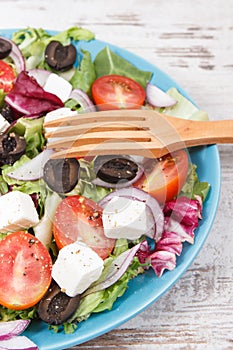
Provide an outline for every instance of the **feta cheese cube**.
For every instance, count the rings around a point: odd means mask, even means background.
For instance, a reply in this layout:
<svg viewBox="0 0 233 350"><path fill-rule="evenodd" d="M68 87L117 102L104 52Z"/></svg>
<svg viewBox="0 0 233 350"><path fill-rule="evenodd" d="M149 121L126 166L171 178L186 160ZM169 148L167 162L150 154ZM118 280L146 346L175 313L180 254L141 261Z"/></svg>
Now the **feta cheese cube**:
<svg viewBox="0 0 233 350"><path fill-rule="evenodd" d="M4 233L16 231L23 229L27 229L33 226L39 222L38 214L35 207L32 199L29 195L19 191L12 191L0 197L0 232Z"/></svg>
<svg viewBox="0 0 233 350"><path fill-rule="evenodd" d="M146 204L143 202L127 198L117 196L113 197L105 207L103 211L102 218L104 230L104 234L109 238L125 238L131 240L137 239L145 234L150 235L154 229L154 224L151 215L148 215Z"/></svg>
<svg viewBox="0 0 233 350"><path fill-rule="evenodd" d="M64 247L59 251L58 257L53 266L52 271L52 277L60 287L68 296L73 297L84 292L91 284L99 278L102 272L103 268L103 260L92 249L82 242L77 241Z"/></svg>
<svg viewBox="0 0 233 350"><path fill-rule="evenodd" d="M2 133L7 130L10 125L10 123L4 118L2 114L0 114L0 133Z"/></svg>
<svg viewBox="0 0 233 350"><path fill-rule="evenodd" d="M44 86L44 90L48 92L52 93L61 99L62 102L64 102L68 99L70 95L72 90L72 86L68 81L61 77L56 74L52 73L51 73L46 81L45 85Z"/></svg>

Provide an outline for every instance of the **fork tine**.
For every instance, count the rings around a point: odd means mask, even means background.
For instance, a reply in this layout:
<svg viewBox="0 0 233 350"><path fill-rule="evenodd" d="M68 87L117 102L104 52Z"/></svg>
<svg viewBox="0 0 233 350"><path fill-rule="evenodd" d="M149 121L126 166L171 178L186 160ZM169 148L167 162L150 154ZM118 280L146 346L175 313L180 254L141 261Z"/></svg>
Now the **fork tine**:
<svg viewBox="0 0 233 350"><path fill-rule="evenodd" d="M84 125L65 126L63 127L62 125L57 127L58 128L46 128L45 137L48 138L54 138L61 137L61 138L73 136L77 136L81 135L85 133L95 132L108 131L112 131L119 132L125 130L133 130L131 131L138 130L146 130L149 128L143 127L144 128L140 127L137 123L137 126L127 124L115 123L116 124L110 123L102 124L100 122L96 123L89 123Z"/></svg>
<svg viewBox="0 0 233 350"><path fill-rule="evenodd" d="M137 142L151 142L151 135L147 131L141 130L120 130L120 132L116 132L115 129L112 131L101 131L86 133L82 134L78 136L77 135L66 138L60 138L48 143L48 148L53 148L57 150L65 148L72 148L83 145L96 144L102 143L108 141L114 140L118 140L122 142L129 140Z"/></svg>
<svg viewBox="0 0 233 350"><path fill-rule="evenodd" d="M65 117L52 120L48 120L47 121L45 117L44 126L45 128L52 127L56 127L77 125L81 125L89 123L105 123L118 121L119 122L125 122L134 121L136 122L146 120L137 110L125 110L123 114L121 110L119 111L114 110L109 112L110 111L97 112L78 114L71 117Z"/></svg>
<svg viewBox="0 0 233 350"><path fill-rule="evenodd" d="M144 142L122 141L115 140L115 142L112 141L108 142L104 142L100 144L85 144L77 147L73 147L57 151L50 157L54 159L59 158L65 158L80 157L100 155L106 155L116 154L127 155L131 154L134 155L138 155L150 158L158 158L168 153L169 151L167 146L163 145L158 141L148 142Z"/></svg>

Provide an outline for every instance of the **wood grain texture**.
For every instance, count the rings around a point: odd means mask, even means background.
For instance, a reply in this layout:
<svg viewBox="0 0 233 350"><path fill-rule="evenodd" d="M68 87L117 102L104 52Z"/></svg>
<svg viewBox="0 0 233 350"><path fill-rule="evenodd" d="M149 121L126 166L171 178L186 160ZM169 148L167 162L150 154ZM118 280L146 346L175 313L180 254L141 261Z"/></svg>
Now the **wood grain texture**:
<svg viewBox="0 0 233 350"><path fill-rule="evenodd" d="M104 40L132 51L159 67L179 83L190 95L202 109L207 111L212 119L232 118L233 94L233 0L227 0L175 0L171 1L151 0L110 0L106 1L76 0L57 1L39 0L0 0L1 21L0 28L6 28L31 26L62 30L72 25L80 25L93 31L98 39ZM112 331L96 339L72 348L77 350L88 349L123 349L134 350L207 349L233 349L233 334L232 330L233 316L233 169L233 146L219 146L222 171L222 188L219 209L211 232L202 250L190 268L168 293L141 314Z"/></svg>

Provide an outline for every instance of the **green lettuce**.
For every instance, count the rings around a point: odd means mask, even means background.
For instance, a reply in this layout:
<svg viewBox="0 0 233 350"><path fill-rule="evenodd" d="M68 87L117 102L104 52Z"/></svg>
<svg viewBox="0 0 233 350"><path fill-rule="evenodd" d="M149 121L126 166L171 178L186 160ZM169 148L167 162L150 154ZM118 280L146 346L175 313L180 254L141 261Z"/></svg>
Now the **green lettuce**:
<svg viewBox="0 0 233 350"><path fill-rule="evenodd" d="M145 88L148 81L150 81L152 74L152 72L140 70L134 65L120 56L114 52L107 46L99 52L95 58L94 62L96 73L97 78L101 76L113 74L121 75L126 76L136 81L140 84Z"/></svg>
<svg viewBox="0 0 233 350"><path fill-rule="evenodd" d="M210 188L210 184L207 182L201 182L198 177L197 172L197 167L195 164L189 163L189 166L187 178L185 183L179 195L180 196L185 196L189 198L194 199L198 194L202 199L203 202L206 198L209 192Z"/></svg>
<svg viewBox="0 0 233 350"><path fill-rule="evenodd" d="M22 29L12 34L12 40L18 45L24 56L26 60L26 69L32 69L37 67L42 68L46 68L50 70L48 66L44 60L44 52L46 47L52 40L56 40L65 45L70 44L72 40L76 41L83 40L90 41L88 40L94 39L94 34L90 31L81 27L74 26L64 31L58 33L54 35L50 35L48 32L41 28L30 28Z"/></svg>
<svg viewBox="0 0 233 350"><path fill-rule="evenodd" d="M89 95L91 95L91 87L96 78L95 68L91 58L91 56L90 52L82 50L82 54L83 52L83 57L81 61L80 66L75 70L74 74L71 79L70 82L74 89L77 88L81 89Z"/></svg>
<svg viewBox="0 0 233 350"><path fill-rule="evenodd" d="M92 313L97 313L102 312L106 310L111 310L116 300L124 294L128 287L129 281L136 276L144 271L141 266L136 256L127 270L119 280L111 286L103 290L95 292L86 296L82 298L80 304L78 308L72 317L68 322L80 322L87 319ZM105 269L111 264L115 257L110 257L105 260L105 267L102 273L103 274L105 273Z"/></svg>
<svg viewBox="0 0 233 350"><path fill-rule="evenodd" d="M43 135L43 123L44 119L43 118L39 118L35 119L27 118L21 117L23 118L18 119L16 123L12 128L11 131L13 131L19 135L24 136L25 139L27 144L26 149L26 154L29 158L33 158L42 151L45 145L45 139Z"/></svg>
<svg viewBox="0 0 233 350"><path fill-rule="evenodd" d="M183 118L185 119L200 120L204 121L209 119L208 115L205 111L201 110L199 110L196 106L180 93L175 87L169 89L166 93L177 101L177 104L171 107L169 107L161 109L161 112L171 116Z"/></svg>
<svg viewBox="0 0 233 350"><path fill-rule="evenodd" d="M0 305L0 320L4 322L12 321L18 319L25 319L23 320L31 319L35 319L38 317L37 312L37 306L33 307L23 310L14 310L6 308Z"/></svg>
<svg viewBox="0 0 233 350"><path fill-rule="evenodd" d="M80 172L79 176L80 176L77 186L70 192L65 195L73 195L78 194L93 200L93 201L97 202L99 201L109 193L111 192L111 189L106 188L98 186L97 186L91 182L96 178L96 176L94 170L94 160L90 162L87 161L83 159L79 159L80 167Z"/></svg>
<svg viewBox="0 0 233 350"><path fill-rule="evenodd" d="M3 89L0 89L0 110L3 106L4 104L4 99L6 94L5 93Z"/></svg>
<svg viewBox="0 0 233 350"><path fill-rule="evenodd" d="M27 162L31 159L25 155L24 154L21 158L12 165L3 165L2 168L2 181L4 181L6 185L11 186L11 189L20 191L30 195L35 194L38 196L36 198L38 203L40 216L42 216L44 209L44 204L47 194L47 188L45 183L43 179L36 180L32 181L25 181L14 179L6 175L8 174L8 173L13 171Z"/></svg>

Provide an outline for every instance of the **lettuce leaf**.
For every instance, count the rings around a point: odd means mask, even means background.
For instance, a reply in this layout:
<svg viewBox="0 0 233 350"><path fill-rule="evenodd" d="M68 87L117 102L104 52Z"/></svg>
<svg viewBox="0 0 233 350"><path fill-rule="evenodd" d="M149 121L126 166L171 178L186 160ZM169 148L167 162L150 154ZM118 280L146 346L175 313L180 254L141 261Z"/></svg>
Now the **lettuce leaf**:
<svg viewBox="0 0 233 350"><path fill-rule="evenodd" d="M210 188L210 184L207 182L201 182L198 177L197 172L197 167L195 164L189 163L189 166L187 178L185 183L180 193L179 192L179 196L184 196L195 200L196 196L201 196L203 203L208 195Z"/></svg>
<svg viewBox="0 0 233 350"><path fill-rule="evenodd" d="M145 88L148 81L150 81L152 74L152 72L147 71L143 71L137 68L137 67L114 52L107 46L99 52L95 58L94 62L97 78L101 76L113 74L121 75L126 76L136 81L140 84Z"/></svg>
<svg viewBox="0 0 233 350"><path fill-rule="evenodd" d="M196 106L180 93L175 87L169 89L166 93L177 101L177 104L171 107L164 108L160 111L162 112L169 115L186 119L199 120L204 120L202 121L209 120L208 115L205 111L199 110Z"/></svg>
<svg viewBox="0 0 233 350"><path fill-rule="evenodd" d="M44 118L39 118L35 119L27 118L21 117L23 118L18 119L16 123L12 128L11 131L13 131L22 136L26 139L27 145L26 150L26 154L29 158L33 158L42 151L45 145L45 139L43 135L43 124Z"/></svg>
<svg viewBox="0 0 233 350"><path fill-rule="evenodd" d="M110 192L111 192L111 189L106 188L98 186L97 186L91 182L96 176L94 172L94 162L89 162L83 159L79 159L80 167L80 178L77 185L72 191L65 195L73 195L78 194L93 200L93 201L98 202Z"/></svg>
<svg viewBox="0 0 233 350"><path fill-rule="evenodd" d="M77 41L82 40L88 41L94 39L94 34L90 31L81 27L74 26L54 35L50 35L48 32L41 28L31 28L29 27L15 32L12 36L12 40L18 45L24 56L26 60L26 69L32 69L38 67L43 68L48 67L44 60L44 52L46 47L50 41L55 40L59 41L64 45L68 45L73 40Z"/></svg>
<svg viewBox="0 0 233 350"><path fill-rule="evenodd" d="M71 79L70 82L74 89L77 88L81 89L89 95L91 95L91 87L96 78L95 68L91 58L91 56L90 52L82 50L83 56L79 67L75 70L74 74Z"/></svg>
<svg viewBox="0 0 233 350"><path fill-rule="evenodd" d="M129 281L143 271L139 262L138 258L134 258L131 264L127 270L124 274L118 281L108 288L88 295L81 299L80 305L72 317L68 322L80 322L87 319L92 313L96 313L101 312L105 310L111 310L113 305L116 300L124 294L128 287ZM106 263L105 261L106 267L112 262L113 258L110 257Z"/></svg>
<svg viewBox="0 0 233 350"><path fill-rule="evenodd" d="M11 190L17 190L25 193L30 195L34 195L34 200L37 207L38 205L38 210L40 217L42 216L44 209L44 204L47 194L47 188L45 182L41 179L33 181L26 181L18 180L8 177L7 174L8 173L16 169L31 159L24 155L21 158L12 165L3 165L2 168L2 179L7 185L11 187Z"/></svg>

